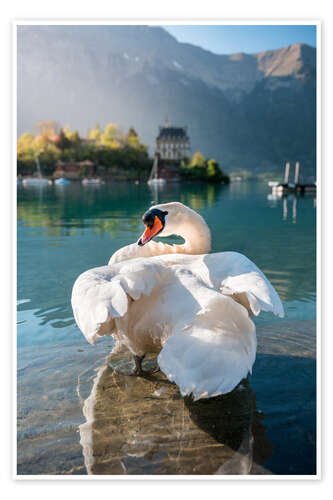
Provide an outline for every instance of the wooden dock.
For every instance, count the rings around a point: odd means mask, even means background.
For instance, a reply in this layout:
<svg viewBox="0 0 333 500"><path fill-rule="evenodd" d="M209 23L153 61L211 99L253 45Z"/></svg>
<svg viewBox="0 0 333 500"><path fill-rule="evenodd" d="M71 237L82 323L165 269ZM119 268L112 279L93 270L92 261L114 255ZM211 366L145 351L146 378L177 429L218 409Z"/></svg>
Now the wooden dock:
<svg viewBox="0 0 333 500"><path fill-rule="evenodd" d="M290 162L286 162L285 168L284 181L282 182L275 181L271 181L267 184L272 188L272 194L279 195L287 194L292 193L299 194L312 193L316 193L316 183L303 183L299 182L300 167L300 163L296 161L295 167L295 171L294 182L289 182L290 170Z"/></svg>

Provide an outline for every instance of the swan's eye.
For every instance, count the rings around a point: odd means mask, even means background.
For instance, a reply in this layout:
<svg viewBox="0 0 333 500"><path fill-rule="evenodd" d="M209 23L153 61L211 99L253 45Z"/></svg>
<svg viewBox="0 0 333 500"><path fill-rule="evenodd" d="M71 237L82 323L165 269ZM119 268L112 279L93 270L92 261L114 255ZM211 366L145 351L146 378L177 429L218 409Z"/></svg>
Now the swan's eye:
<svg viewBox="0 0 333 500"><path fill-rule="evenodd" d="M155 214L154 216L151 212L147 212L143 217L143 223L148 227L152 228L154 224L155 218Z"/></svg>
<svg viewBox="0 0 333 500"><path fill-rule="evenodd" d="M142 220L145 225L150 228L152 228L156 221L155 217L159 217L158 218L164 228L165 222L165 217L168 213L167 211L163 211L156 208L157 209L152 209L146 212L143 216Z"/></svg>

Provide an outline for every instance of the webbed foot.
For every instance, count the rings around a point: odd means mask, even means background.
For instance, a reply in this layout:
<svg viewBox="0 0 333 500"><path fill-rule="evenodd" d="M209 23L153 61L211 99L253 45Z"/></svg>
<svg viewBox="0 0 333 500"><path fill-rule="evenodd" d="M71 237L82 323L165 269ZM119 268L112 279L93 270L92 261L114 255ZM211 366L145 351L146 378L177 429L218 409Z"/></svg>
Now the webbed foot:
<svg viewBox="0 0 333 500"><path fill-rule="evenodd" d="M143 377L148 376L159 371L159 367L157 364L151 368L147 370L142 369L142 362L145 356L145 355L140 356L138 355L134 355L134 361L135 365L132 370L127 370L117 369L117 367L114 371L118 374L130 376L139 376Z"/></svg>

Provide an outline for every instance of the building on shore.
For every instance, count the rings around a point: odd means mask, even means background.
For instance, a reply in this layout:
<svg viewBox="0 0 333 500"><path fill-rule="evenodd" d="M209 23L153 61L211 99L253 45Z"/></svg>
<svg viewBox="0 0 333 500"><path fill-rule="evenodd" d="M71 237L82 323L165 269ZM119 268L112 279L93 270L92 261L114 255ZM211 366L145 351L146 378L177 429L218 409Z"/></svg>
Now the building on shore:
<svg viewBox="0 0 333 500"><path fill-rule="evenodd" d="M56 169L54 173L54 177L59 178L61 177L73 180L77 180L82 178L83 176L87 176L94 177L96 174L96 167L92 161L88 160L78 162L70 161L66 162L62 161L57 161Z"/></svg>
<svg viewBox="0 0 333 500"><path fill-rule="evenodd" d="M171 126L167 120L164 126L159 126L159 133L156 139L155 150L155 154L158 159L157 176L168 181L181 181L180 169L179 167L181 161L189 156L190 152L190 140L187 131L187 127L181 127Z"/></svg>
<svg viewBox="0 0 333 500"><path fill-rule="evenodd" d="M187 127L180 127L170 126L168 119L165 125L159 127L159 133L156 139L156 145L155 150L161 160L167 160L180 161L190 155L190 140L187 134Z"/></svg>

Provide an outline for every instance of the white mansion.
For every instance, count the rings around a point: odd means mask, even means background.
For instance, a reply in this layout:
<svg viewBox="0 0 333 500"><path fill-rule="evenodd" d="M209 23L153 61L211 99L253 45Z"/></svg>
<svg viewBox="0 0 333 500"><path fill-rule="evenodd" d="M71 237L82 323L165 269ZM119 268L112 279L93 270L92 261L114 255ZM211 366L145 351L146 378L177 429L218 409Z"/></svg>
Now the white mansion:
<svg viewBox="0 0 333 500"><path fill-rule="evenodd" d="M159 126L159 134L156 139L156 145L155 152L159 155L160 159L165 160L177 160L179 161L190 156L190 140L187 134L187 127L178 127L170 126L167 120L165 126Z"/></svg>

